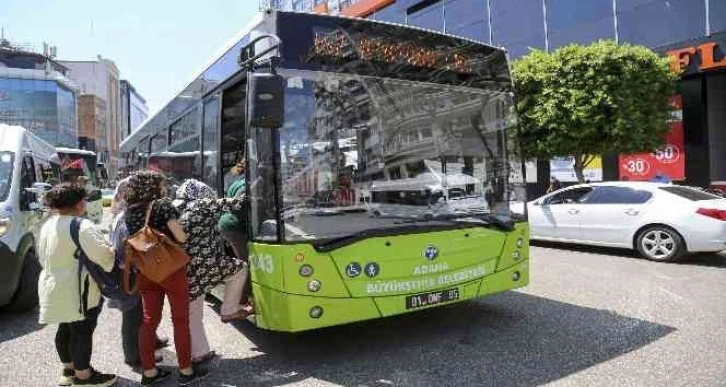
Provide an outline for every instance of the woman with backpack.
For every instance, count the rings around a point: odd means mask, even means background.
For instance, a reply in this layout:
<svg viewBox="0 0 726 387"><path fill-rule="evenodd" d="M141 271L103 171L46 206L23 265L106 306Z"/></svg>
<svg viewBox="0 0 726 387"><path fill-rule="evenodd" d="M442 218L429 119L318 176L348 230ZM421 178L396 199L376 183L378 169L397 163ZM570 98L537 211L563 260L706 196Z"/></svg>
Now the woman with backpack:
<svg viewBox="0 0 726 387"><path fill-rule="evenodd" d="M189 315L188 286L185 267L170 275L160 282L155 282L147 277L141 269L137 276L138 289L142 299L143 319L140 335L140 349L143 372L141 384L147 386L167 378L171 372L156 368L154 353L156 331L160 322L165 295L168 299L171 311L175 343L179 365L178 381L180 385L188 385L206 376L208 371L199 367L193 367L191 359L191 341L189 323ZM154 172L138 172L129 179L126 200L125 222L129 235L133 236L147 226L165 235L179 244L185 243L187 238L178 220L178 213L169 199L165 198L166 188L166 180L161 174Z"/></svg>
<svg viewBox="0 0 726 387"><path fill-rule="evenodd" d="M93 335L102 306L103 300L99 286L88 272L80 267L80 262L76 257L76 245L71 234L71 225L74 220L82 217L85 211L86 190L81 186L65 183L52 188L43 196L47 206L52 210L52 214L40 229L37 242L37 252L42 269L39 279L39 323L44 324L59 324L55 340L56 348L64 367L59 386L109 386L116 382L116 375L99 373L90 365L93 345ZM91 221L84 219L79 221L78 234L78 241L89 260L108 272L112 270L114 262L114 252L102 234Z"/></svg>
<svg viewBox="0 0 726 387"><path fill-rule="evenodd" d="M195 179L188 179L178 188L174 204L181 213L180 221L188 237L186 249L191 258L187 271L189 286L190 308L190 322L192 342L192 354L194 362L205 362L215 357L215 352L210 350L203 323L204 297L215 287L225 282L225 292L221 311L223 322L234 316L246 316L251 314L251 310L240 304L246 277L242 261L225 253L217 223L224 212L231 211L243 211L246 206L246 197L243 195L236 198L219 198L211 187Z"/></svg>

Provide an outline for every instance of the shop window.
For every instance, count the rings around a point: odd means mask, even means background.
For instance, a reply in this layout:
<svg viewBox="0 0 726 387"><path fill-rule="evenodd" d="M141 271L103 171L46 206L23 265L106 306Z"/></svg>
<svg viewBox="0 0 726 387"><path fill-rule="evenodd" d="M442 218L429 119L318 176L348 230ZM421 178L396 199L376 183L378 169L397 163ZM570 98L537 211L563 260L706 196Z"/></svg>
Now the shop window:
<svg viewBox="0 0 726 387"><path fill-rule="evenodd" d="M704 1L684 0L643 0L633 1L617 0L618 29L620 42L626 42L653 47L663 46L696 38L705 34L705 5Z"/></svg>
<svg viewBox="0 0 726 387"><path fill-rule="evenodd" d="M549 46L551 49L571 43L577 43L584 44L601 39L615 39L614 15L613 11L612 0L547 0L547 19Z"/></svg>
<svg viewBox="0 0 726 387"><path fill-rule="evenodd" d="M439 1L420 9L409 9L407 20L408 24L413 26L436 31L444 31L444 21L443 2Z"/></svg>
<svg viewBox="0 0 726 387"><path fill-rule="evenodd" d="M712 0L710 3L710 10L709 14L711 30L711 33L726 32L726 1L716 1Z"/></svg>
<svg viewBox="0 0 726 387"><path fill-rule="evenodd" d="M510 53L510 57L514 58L528 53L530 47L544 49L545 45L544 18L542 0L490 0L490 9L492 25L492 43L498 46L505 46Z"/></svg>
<svg viewBox="0 0 726 387"><path fill-rule="evenodd" d="M454 29L447 29L447 33L454 35L463 37L486 43L490 43L489 32L488 27L488 23L481 21L483 22L477 22Z"/></svg>
<svg viewBox="0 0 726 387"><path fill-rule="evenodd" d="M447 0L444 5L445 11L445 22L446 32L452 34L469 38L485 42L489 42L488 10L486 0Z"/></svg>
<svg viewBox="0 0 726 387"><path fill-rule="evenodd" d="M406 24L406 16L404 11L402 10L394 3L375 12L374 19L378 21L383 21L393 23L402 24Z"/></svg>

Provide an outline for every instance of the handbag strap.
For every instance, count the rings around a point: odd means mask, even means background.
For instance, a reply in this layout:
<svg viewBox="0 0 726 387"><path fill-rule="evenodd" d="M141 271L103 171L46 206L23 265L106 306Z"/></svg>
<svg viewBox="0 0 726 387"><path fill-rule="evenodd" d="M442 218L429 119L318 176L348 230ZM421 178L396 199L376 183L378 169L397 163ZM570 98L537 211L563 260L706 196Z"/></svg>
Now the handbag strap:
<svg viewBox="0 0 726 387"><path fill-rule="evenodd" d="M128 245L124 246L125 252L124 262L123 277L123 287L125 292L130 295L137 293L138 289L138 277L134 282L134 286L132 289L130 285L131 279L131 268L133 261L131 258L132 251Z"/></svg>
<svg viewBox="0 0 726 387"><path fill-rule="evenodd" d="M144 225L149 227L149 223L153 207L156 201L154 199L149 205L147 209L145 217L145 221Z"/></svg>

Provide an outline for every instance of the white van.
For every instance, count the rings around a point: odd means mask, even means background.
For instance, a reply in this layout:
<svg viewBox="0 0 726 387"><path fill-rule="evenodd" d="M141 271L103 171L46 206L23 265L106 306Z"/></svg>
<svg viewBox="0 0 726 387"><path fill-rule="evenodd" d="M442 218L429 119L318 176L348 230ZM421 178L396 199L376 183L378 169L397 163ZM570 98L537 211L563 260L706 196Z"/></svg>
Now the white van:
<svg viewBox="0 0 726 387"><path fill-rule="evenodd" d="M36 256L34 242L34 233L45 213L41 208L40 197L45 189L50 187L48 181L59 176L58 157L54 147L21 127L0 124L0 306L12 310L23 310L35 307L38 301L37 284L40 267Z"/></svg>

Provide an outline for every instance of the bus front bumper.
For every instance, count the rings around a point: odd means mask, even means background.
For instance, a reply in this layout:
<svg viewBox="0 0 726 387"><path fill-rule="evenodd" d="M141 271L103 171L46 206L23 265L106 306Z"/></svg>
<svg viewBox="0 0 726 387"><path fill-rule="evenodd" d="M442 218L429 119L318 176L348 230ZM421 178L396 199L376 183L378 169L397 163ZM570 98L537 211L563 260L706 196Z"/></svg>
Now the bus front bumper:
<svg viewBox="0 0 726 387"><path fill-rule="evenodd" d="M337 298L308 296L289 294L269 289L253 283L254 302L257 313L254 320L259 328L275 331L296 332L403 314L455 303L522 287L529 283L529 259L522 261L511 267L472 281L427 292L436 303L427 305L423 302L411 302L408 295L356 298ZM456 299L451 300L442 299L436 292L455 290Z"/></svg>

